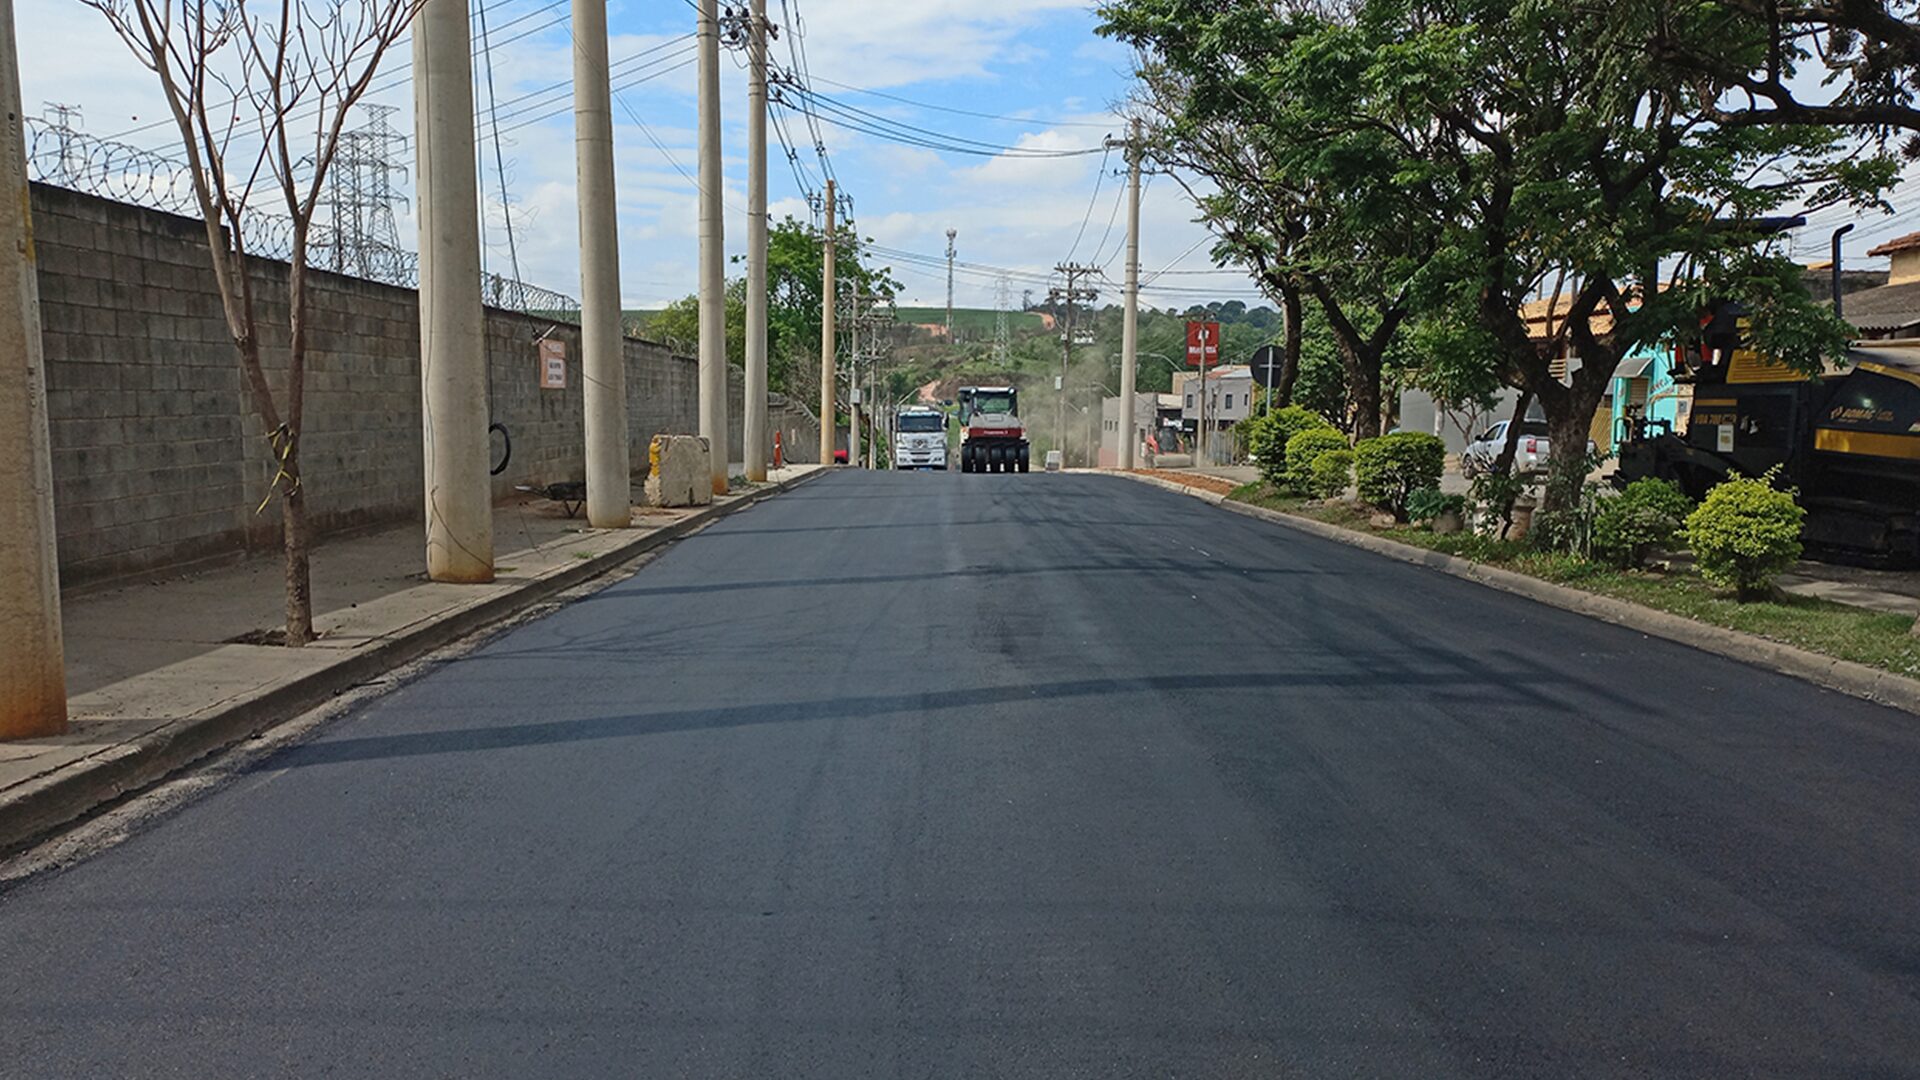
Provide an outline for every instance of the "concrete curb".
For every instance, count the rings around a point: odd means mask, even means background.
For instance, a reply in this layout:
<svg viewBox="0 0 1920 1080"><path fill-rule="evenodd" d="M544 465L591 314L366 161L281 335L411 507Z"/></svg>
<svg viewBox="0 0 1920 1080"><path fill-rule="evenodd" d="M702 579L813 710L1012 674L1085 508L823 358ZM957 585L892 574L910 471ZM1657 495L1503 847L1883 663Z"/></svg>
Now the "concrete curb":
<svg viewBox="0 0 1920 1080"><path fill-rule="evenodd" d="M734 502L716 506L527 583L524 587L421 623L353 653L319 671L293 679L194 717L176 720L85 760L56 770L13 789L0 803L0 855L17 851L94 810L154 784L208 756L287 721L345 691L523 611L651 551L832 470L820 469L759 489Z"/></svg>
<svg viewBox="0 0 1920 1080"><path fill-rule="evenodd" d="M1920 681L1862 664L1824 655L1740 631L1723 628L1510 571L1291 514L1230 500L1223 496L1155 477L1115 472L1121 476L1191 496L1238 513L1441 572L1566 610L1809 682L1846 694L1920 716Z"/></svg>

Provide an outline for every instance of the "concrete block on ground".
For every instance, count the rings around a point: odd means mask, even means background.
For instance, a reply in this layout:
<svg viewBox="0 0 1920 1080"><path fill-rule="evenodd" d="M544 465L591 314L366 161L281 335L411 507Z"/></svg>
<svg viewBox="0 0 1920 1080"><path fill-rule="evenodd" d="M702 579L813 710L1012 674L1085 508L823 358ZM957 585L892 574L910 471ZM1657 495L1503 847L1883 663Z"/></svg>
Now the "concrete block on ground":
<svg viewBox="0 0 1920 1080"><path fill-rule="evenodd" d="M713 498L709 443L706 438L684 435L657 435L652 441L650 451L650 474L645 488L648 504L659 507L685 507L711 504Z"/></svg>

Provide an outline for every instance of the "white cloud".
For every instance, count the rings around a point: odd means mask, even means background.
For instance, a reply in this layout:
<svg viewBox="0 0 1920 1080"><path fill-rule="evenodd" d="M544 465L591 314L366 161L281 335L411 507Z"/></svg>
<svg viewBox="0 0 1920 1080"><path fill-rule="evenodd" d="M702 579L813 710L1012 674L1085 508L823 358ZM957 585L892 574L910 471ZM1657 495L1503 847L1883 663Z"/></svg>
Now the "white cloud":
<svg viewBox="0 0 1920 1080"><path fill-rule="evenodd" d="M1046 150L1086 147L1124 126L1102 104L1124 94L1125 49L1090 37L1086 0L803 0L809 68L819 78L879 89L964 110L1052 119L1028 127L921 109L820 84L821 91L905 123L989 142ZM1101 155L1030 159L1006 154L984 159L945 155L826 125L823 132L863 232L890 246L937 256L944 250L946 228L958 228L961 260L1043 274L1066 256L1094 204L1077 259L1091 259L1123 181L1108 175L1090 201ZM577 294L577 226L570 97L571 54L565 24L527 35L557 11L506 26L508 20L537 11L546 0L495 0L494 81L505 113L501 151L508 161L522 276L547 288ZM692 64L624 91L614 109L623 291L628 304L651 307L695 288L697 187L689 177L697 163ZM45 99L83 105L88 130L104 135L161 117L154 75L140 67L98 15L67 0L18 0L23 88L30 113ZM628 67L641 75L679 62L693 14L680 5L614 7L611 57L640 57ZM741 252L744 238L744 74L731 56L721 66L729 254ZM1143 263L1157 270L1204 235L1178 185L1164 181L1151 187L1143 216ZM774 217L813 218L777 145L770 164ZM394 123L410 135L412 111L404 48L386 66L395 85L377 99L400 107ZM944 300L944 271L898 268L910 295L933 302ZM992 278L962 272L956 283L961 304L992 305ZM504 270L502 216L496 204L488 214L489 264ZM790 117L804 169L818 173L805 123ZM492 147L482 144L488 195L498 199ZM174 137L163 127L134 141L170 149ZM1104 262L1118 250L1123 217L1099 254ZM1206 267L1205 244L1181 265ZM1207 277L1178 280L1182 287L1235 280ZM402 240L411 245L413 220L401 213ZM784 38L773 50L784 65L788 46ZM1099 127L1064 126L1058 120L1094 123Z"/></svg>

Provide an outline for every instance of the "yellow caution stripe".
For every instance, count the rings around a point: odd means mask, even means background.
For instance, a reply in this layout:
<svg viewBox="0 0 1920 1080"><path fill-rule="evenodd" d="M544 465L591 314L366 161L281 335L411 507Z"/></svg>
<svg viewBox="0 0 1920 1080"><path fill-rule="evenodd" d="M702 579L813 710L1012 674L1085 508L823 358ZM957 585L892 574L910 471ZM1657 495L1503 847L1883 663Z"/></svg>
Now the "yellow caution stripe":
<svg viewBox="0 0 1920 1080"><path fill-rule="evenodd" d="M1826 428L1816 430L1815 448L1819 451L1908 460L1920 460L1920 434L1897 434L1845 431Z"/></svg>

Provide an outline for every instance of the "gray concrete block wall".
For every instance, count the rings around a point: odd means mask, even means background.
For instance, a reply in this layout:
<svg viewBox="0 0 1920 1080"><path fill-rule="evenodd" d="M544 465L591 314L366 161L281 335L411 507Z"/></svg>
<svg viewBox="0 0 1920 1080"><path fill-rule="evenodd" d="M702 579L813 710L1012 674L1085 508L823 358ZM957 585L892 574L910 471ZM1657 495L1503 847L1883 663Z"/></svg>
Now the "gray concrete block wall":
<svg viewBox="0 0 1920 1080"><path fill-rule="evenodd" d="M68 586L207 559L271 551L279 545L277 507L255 514L276 472L265 433L251 403L214 286L201 222L36 184L32 196L47 367L61 572ZM303 463L313 520L319 536L355 527L421 519L422 466L417 298L414 291L317 272L312 279ZM582 479L583 398L577 325L489 309L486 335L493 415L513 433L513 461L493 483L496 496L510 495L515 485ZM646 446L654 434L697 430L697 364L653 343L629 339L625 348L636 483L646 476ZM285 383L285 264L261 260L253 266L268 373L277 390ZM537 341L545 334L567 342L569 372L565 390L540 389ZM811 416L778 402L774 414L811 433ZM738 374L731 405L738 445ZM809 433L789 443L803 450L818 439Z"/></svg>

